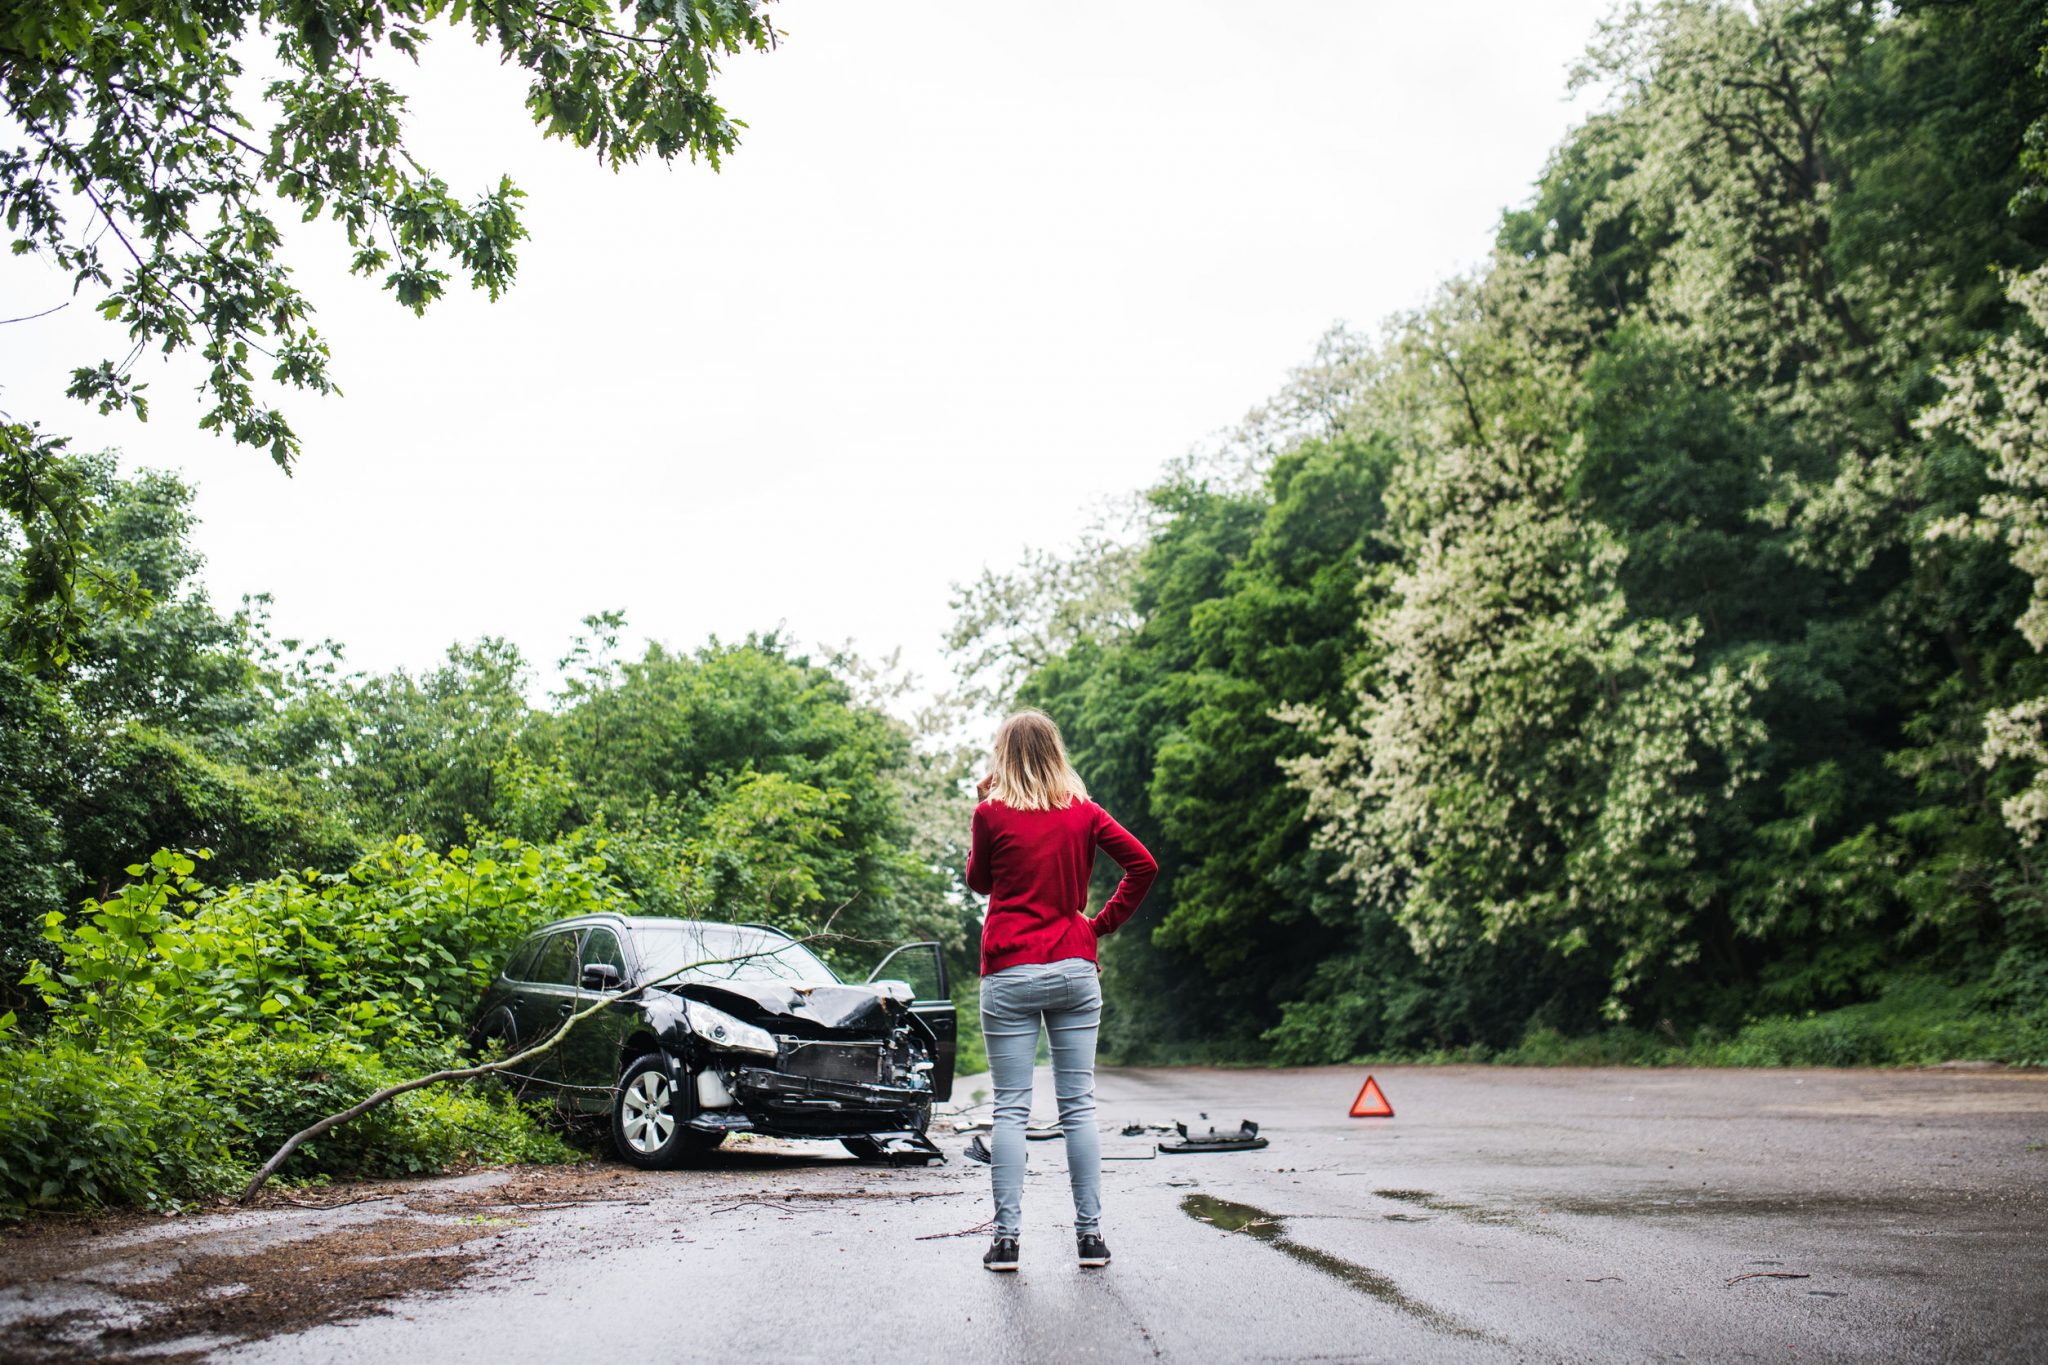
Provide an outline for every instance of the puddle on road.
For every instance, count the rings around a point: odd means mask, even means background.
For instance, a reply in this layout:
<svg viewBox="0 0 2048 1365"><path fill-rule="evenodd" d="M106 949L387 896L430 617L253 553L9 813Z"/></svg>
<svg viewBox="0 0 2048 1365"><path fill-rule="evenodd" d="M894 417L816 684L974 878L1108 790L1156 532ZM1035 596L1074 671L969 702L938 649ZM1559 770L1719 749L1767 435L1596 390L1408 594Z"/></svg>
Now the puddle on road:
<svg viewBox="0 0 2048 1365"><path fill-rule="evenodd" d="M1293 1259L1317 1269L1352 1288L1436 1328L1462 1337L1475 1338L1484 1335L1406 1295L1390 1276L1295 1241L1285 1234L1286 1218L1252 1206L1205 1195L1187 1195L1179 1202L1182 1213L1230 1233L1245 1233Z"/></svg>
<svg viewBox="0 0 2048 1365"><path fill-rule="evenodd" d="M1779 1196L1732 1195L1724 1191L1678 1192L1664 1196L1644 1194L1600 1198L1565 1197L1544 1201L1545 1210L1572 1215L1614 1218L1711 1217L1815 1220L1889 1218L1898 1219L1923 1218L1953 1212L1953 1198L1938 1190L1920 1194L1829 1192Z"/></svg>
<svg viewBox="0 0 2048 1365"><path fill-rule="evenodd" d="M1435 1213L1455 1216L1480 1225L1508 1227L1540 1235L1552 1235L1548 1229L1532 1225L1516 1215L1505 1211L1449 1200L1429 1191L1409 1189L1377 1189L1372 1192L1379 1198L1415 1205ZM1382 1215L1389 1221L1429 1221L1398 1214Z"/></svg>

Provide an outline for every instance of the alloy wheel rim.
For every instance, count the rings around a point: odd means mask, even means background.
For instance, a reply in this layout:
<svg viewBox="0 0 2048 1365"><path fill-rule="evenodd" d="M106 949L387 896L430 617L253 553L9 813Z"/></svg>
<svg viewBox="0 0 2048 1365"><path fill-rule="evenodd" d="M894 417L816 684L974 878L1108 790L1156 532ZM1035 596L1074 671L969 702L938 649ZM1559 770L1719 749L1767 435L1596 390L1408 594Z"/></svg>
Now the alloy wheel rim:
<svg viewBox="0 0 2048 1365"><path fill-rule="evenodd" d="M635 1077L624 1092L622 1106L622 1128L625 1139L637 1154L651 1155L665 1146L674 1130L675 1121L670 1111L671 1088L666 1076L650 1071Z"/></svg>

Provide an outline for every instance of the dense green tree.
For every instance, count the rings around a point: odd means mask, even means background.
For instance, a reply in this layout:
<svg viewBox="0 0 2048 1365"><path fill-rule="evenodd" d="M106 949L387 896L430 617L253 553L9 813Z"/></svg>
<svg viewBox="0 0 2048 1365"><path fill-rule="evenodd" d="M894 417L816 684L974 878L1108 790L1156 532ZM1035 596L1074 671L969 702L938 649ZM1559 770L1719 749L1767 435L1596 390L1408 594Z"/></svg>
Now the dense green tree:
<svg viewBox="0 0 2048 1365"><path fill-rule="evenodd" d="M508 761L536 715L525 695L531 670L516 646L500 638L486 638L469 645L450 646L443 665L416 676L404 670L343 681L339 717L344 752L331 756L333 779L344 792L353 817L367 833L382 836L417 834L437 849L464 843L472 824L489 820ZM315 695L304 702L308 709L326 706L328 698Z"/></svg>
<svg viewBox="0 0 2048 1365"><path fill-rule="evenodd" d="M525 108L546 136L563 138L617 166L647 158L719 161L737 145L740 127L711 92L722 58L774 46L776 34L757 0L609 4L596 0L389 0L341 7L314 0L28 0L0 17L0 104L9 132L0 149L0 208L16 253L42 257L124 335L121 356L76 367L69 395L106 410L148 411L148 384L134 368L142 354L191 352L199 361L204 427L263 450L288 469L300 440L270 395L277 388L332 393L329 349L290 267L280 210L341 225L354 273L379 277L400 304L420 313L460 274L495 299L515 278L523 193L502 175L466 201L407 149L407 98L390 73L420 61L440 31L488 47L530 76ZM103 582L84 552L61 441L29 420L0 420L0 503L45 551L14 630L22 657L52 668L65 661L76 598Z"/></svg>
<svg viewBox="0 0 2048 1365"><path fill-rule="evenodd" d="M336 866L354 855L355 837L323 798L270 753L251 754L271 715L260 631L250 615L218 613L197 578L202 562L189 546L191 489L173 475L148 472L119 479L109 458L77 461L81 517L100 570L130 581L150 604L142 615L91 598L78 603L68 664L62 671L31 671L10 665L0 677L8 737L0 756L5 836L19 871L0 901L0 973L10 987L37 944L39 916L120 884L126 867L163 844L214 848L229 876L264 876L282 867ZM0 618L36 610L24 580L33 573L34 551L19 541L0 541Z"/></svg>
<svg viewBox="0 0 2048 1365"><path fill-rule="evenodd" d="M909 853L902 778L912 759L907 728L857 701L845 679L770 635L679 653L656 644L619 668L614 681L589 688L547 724L542 740L575 796L572 821L601 820L637 853L620 861L630 889L675 912L744 904L753 913L792 923L840 910L839 930L881 938L895 935L902 910L919 906L919 932L954 933L931 887L935 873Z"/></svg>
<svg viewBox="0 0 2048 1365"><path fill-rule="evenodd" d="M149 594L147 612L97 611L81 632L65 688L86 721L107 724L134 722L189 736L226 736L255 722L259 708L249 657L248 622L239 615L223 615L215 608L199 578L203 558L191 547L193 488L174 474L144 470L125 480L116 477L109 457L91 461L103 508L89 536L96 562Z"/></svg>
<svg viewBox="0 0 2048 1365"><path fill-rule="evenodd" d="M56 695L11 663L0 661L0 853L11 873L0 885L0 1013L17 1002L13 987L38 947L44 916L63 910L80 879L70 857L59 813L67 793L73 724Z"/></svg>

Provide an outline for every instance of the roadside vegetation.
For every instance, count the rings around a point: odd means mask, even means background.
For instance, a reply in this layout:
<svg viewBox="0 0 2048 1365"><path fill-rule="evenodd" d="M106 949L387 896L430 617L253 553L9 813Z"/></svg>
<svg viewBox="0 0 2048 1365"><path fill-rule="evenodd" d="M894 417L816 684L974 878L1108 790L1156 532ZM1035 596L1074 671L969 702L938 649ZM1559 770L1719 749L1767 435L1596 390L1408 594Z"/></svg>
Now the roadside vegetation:
<svg viewBox="0 0 2048 1365"><path fill-rule="evenodd" d="M163 474L120 480L101 467L100 555L149 577L159 606L143 619L112 618L81 634L75 670L46 677L0 662L11 736L39 726L0 780L16 798L10 836L33 835L32 875L0 888L0 1211L110 1203L175 1204L231 1191L291 1134L395 1081L458 1064L470 1011L514 942L538 923L598 909L776 923L801 933L833 914L835 938L816 946L856 980L897 940L936 937L963 962L971 921L948 892L959 849L926 843L920 828L965 830L965 797L915 750L909 730L857 695L857 663L816 664L771 638L615 660L617 616L597 616L572 654L566 689L545 709L526 702L527 664L500 641L452 650L446 665L423 676L349 674L332 648L309 650L266 636L257 606L222 616L193 581L184 486ZM416 1174L468 1163L579 1157L545 1114L491 1083L414 1092L321 1138L294 1155L291 1178Z"/></svg>
<svg viewBox="0 0 2048 1365"><path fill-rule="evenodd" d="M2048 348L2048 88L2041 3L1683 2L1624 7L1594 43L1581 73L1608 101L1555 150L1528 203L1503 216L1491 262L1372 336L1340 329L1240 431L1191 457L1069 553L1041 553L962 592L955 642L970 682L995 702L1038 703L1060 719L1091 788L1161 857L1150 934L1110 941L1108 1052L1128 1061L1210 1058L1307 1063L1374 1057L1890 1064L1966 1057L2048 1063L2048 888L2039 837L2048 823L2048 558Z"/></svg>

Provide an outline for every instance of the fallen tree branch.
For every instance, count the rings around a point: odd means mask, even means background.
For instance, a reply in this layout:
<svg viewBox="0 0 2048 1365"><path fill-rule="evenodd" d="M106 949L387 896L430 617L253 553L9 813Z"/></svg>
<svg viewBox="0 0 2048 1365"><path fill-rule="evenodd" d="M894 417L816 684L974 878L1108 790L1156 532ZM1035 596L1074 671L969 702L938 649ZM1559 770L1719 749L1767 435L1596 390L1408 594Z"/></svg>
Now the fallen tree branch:
<svg viewBox="0 0 2048 1365"><path fill-rule="evenodd" d="M393 1194L369 1195L328 1202L302 1201L279 1193L276 1197L285 1204L304 1209L315 1210L325 1210L372 1202L388 1201L397 1197Z"/></svg>
<svg viewBox="0 0 2048 1365"><path fill-rule="evenodd" d="M990 1219L974 1226L957 1231L917 1236L914 1240L934 1240L982 1235L992 1230L994 1226L994 1220Z"/></svg>
<svg viewBox="0 0 2048 1365"><path fill-rule="evenodd" d="M342 1111L326 1116L290 1137L258 1170L235 1202L247 1206L299 1147L401 1095L444 1082L478 1078L503 1072L549 1053L563 1041L576 1024L609 1006L633 999L648 990L701 968L749 961L785 950L788 946L804 944L830 937L830 926L851 899L835 909L818 932L777 945L774 949L692 962L615 995L600 994L593 1004L566 1017L555 1031L538 1044L500 1060L466 1067L444 1069L384 1088Z"/></svg>

